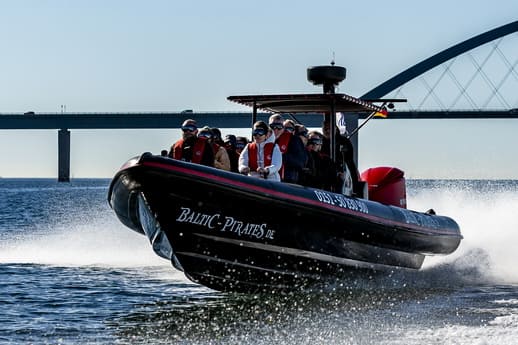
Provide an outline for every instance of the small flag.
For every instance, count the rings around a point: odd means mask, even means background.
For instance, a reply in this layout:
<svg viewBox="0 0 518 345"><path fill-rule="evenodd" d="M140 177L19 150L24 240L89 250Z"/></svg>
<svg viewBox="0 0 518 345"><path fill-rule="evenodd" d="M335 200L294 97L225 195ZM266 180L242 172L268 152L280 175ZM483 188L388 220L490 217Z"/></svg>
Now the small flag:
<svg viewBox="0 0 518 345"><path fill-rule="evenodd" d="M387 118L388 114L388 111L384 109L380 112L376 112L373 117L378 117Z"/></svg>

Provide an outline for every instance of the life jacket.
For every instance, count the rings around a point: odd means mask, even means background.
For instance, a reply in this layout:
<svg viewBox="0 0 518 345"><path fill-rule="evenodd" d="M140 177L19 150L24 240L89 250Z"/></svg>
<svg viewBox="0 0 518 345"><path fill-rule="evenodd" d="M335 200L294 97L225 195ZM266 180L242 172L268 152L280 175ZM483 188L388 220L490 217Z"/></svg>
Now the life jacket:
<svg viewBox="0 0 518 345"><path fill-rule="evenodd" d="M248 165L251 171L256 171L258 167L258 148L256 142L251 142L253 143L248 144L248 155L249 163ZM264 145L263 155L264 154L263 160L264 162L264 167L271 165L274 146L274 143L269 142Z"/></svg>
<svg viewBox="0 0 518 345"><path fill-rule="evenodd" d="M282 154L285 154L288 148L288 145L291 139L292 135L292 133L285 131L276 139L276 142Z"/></svg>
<svg viewBox="0 0 518 345"><path fill-rule="evenodd" d="M284 159L284 154L287 152L288 146L292 136L292 133L285 131L275 140L275 142L279 147ZM281 175L281 180L284 180L284 163L283 165L279 171L280 177Z"/></svg>
<svg viewBox="0 0 518 345"><path fill-rule="evenodd" d="M191 162L193 163L200 164L203 156L204 151L207 145L205 145L207 139L201 138L197 138L194 146L192 152ZM173 145L173 158L178 160L182 160L183 156L183 148L184 140L180 139Z"/></svg>

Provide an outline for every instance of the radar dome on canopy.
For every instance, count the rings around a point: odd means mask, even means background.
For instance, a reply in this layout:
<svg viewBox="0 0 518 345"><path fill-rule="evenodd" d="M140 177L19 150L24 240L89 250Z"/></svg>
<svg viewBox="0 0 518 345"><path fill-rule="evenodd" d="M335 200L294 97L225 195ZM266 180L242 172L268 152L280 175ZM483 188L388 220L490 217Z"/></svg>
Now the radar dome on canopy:
<svg viewBox="0 0 518 345"><path fill-rule="evenodd" d="M323 85L323 89L324 93L334 93L336 86L342 81L346 78L346 68L332 64L328 66L315 66L307 68L307 79L315 85Z"/></svg>

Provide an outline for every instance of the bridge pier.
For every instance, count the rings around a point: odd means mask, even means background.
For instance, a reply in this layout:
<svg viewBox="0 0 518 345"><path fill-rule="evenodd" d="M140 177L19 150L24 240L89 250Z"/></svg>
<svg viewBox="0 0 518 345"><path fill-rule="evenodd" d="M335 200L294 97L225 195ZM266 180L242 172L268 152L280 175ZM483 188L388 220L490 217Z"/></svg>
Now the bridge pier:
<svg viewBox="0 0 518 345"><path fill-rule="evenodd" d="M70 131L65 128L58 130L58 182L70 182Z"/></svg>

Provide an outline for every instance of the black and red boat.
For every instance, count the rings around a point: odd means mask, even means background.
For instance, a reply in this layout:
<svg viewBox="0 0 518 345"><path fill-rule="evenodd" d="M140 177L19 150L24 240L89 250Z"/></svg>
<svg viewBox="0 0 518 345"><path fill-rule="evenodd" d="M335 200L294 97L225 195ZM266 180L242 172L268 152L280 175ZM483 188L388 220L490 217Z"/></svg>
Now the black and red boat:
<svg viewBox="0 0 518 345"><path fill-rule="evenodd" d="M406 209L406 197L404 175L399 169L385 167L370 169L362 174L362 181L354 181L361 186L368 186L368 193L352 196L290 184L251 177L146 153L128 161L113 178L108 195L109 203L122 223L134 230L147 236L157 254L171 261L174 267L184 272L190 280L217 290L232 291L260 291L274 289L288 290L346 281L350 275L377 272L389 272L395 269L419 269L426 255L449 254L457 248L462 238L457 223L450 218L430 212L418 212ZM340 81L340 76L336 77L337 66L320 66L308 70L308 76L322 78L324 94L233 96L229 100L252 106L254 118L258 109L283 113L322 112L334 122L337 112L383 112L383 107L347 95L334 93L333 85Z"/></svg>

